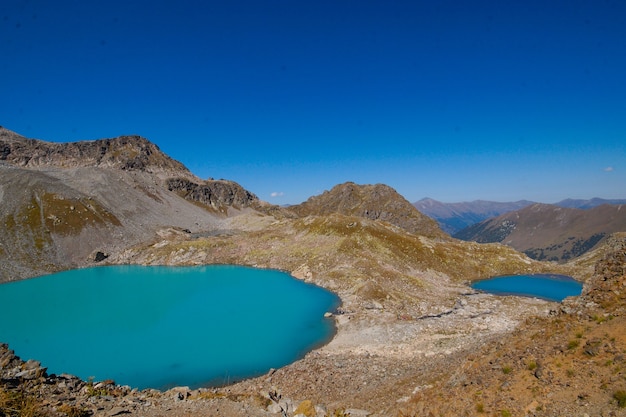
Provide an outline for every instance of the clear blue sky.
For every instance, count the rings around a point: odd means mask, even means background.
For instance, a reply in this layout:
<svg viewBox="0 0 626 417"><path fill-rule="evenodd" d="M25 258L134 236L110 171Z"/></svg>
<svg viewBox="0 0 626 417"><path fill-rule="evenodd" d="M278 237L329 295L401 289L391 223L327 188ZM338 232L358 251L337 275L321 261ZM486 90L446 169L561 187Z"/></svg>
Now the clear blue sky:
<svg viewBox="0 0 626 417"><path fill-rule="evenodd" d="M51 141L73 141L139 133L200 176L235 180L267 202L278 204L298 203L341 182L387 183L413 202L427 196L447 202L481 199L504 201L526 199L551 203L566 198L626 198L626 0L515 1L267 0L185 1L5 0L0 3L0 125L26 136Z"/></svg>

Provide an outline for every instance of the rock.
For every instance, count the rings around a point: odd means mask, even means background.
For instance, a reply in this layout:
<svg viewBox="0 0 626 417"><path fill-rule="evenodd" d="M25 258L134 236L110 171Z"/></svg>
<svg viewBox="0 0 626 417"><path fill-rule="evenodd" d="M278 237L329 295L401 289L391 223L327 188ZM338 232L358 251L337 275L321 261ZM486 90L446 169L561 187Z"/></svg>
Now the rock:
<svg viewBox="0 0 626 417"><path fill-rule="evenodd" d="M272 402L274 403L269 404L267 408L268 413L277 414L282 412L282 410L281 406L277 403L276 403Z"/></svg>
<svg viewBox="0 0 626 417"><path fill-rule="evenodd" d="M594 338L595 339L588 340L585 345L584 348L584 353L590 356L597 356L599 353L602 342L600 339Z"/></svg>
<svg viewBox="0 0 626 417"><path fill-rule="evenodd" d="M308 265L304 264L294 270L291 274L294 277L301 280L308 281L312 279L313 275Z"/></svg>
<svg viewBox="0 0 626 417"><path fill-rule="evenodd" d="M184 400L188 398L191 394L191 391L189 387L185 386L181 387L175 387L169 390L168 389L168 393L173 394L173 398L177 400Z"/></svg>
<svg viewBox="0 0 626 417"><path fill-rule="evenodd" d="M109 256L109 254L99 251L97 251L94 256L93 259L95 263L100 262L108 258Z"/></svg>
<svg viewBox="0 0 626 417"><path fill-rule="evenodd" d="M33 380L42 377L46 376L46 372L47 368L40 366L40 362L32 360L29 360L22 365L23 370L17 373L14 377L29 380Z"/></svg>
<svg viewBox="0 0 626 417"><path fill-rule="evenodd" d="M38 361L30 359L23 364L22 368L25 370L31 370L36 369L41 367L41 363Z"/></svg>
<svg viewBox="0 0 626 417"><path fill-rule="evenodd" d="M327 408L323 405L316 405L315 408L316 414L319 416L325 416L329 413L328 412Z"/></svg>
<svg viewBox="0 0 626 417"><path fill-rule="evenodd" d="M365 303L364 307L367 309L374 310L381 310L383 309L383 305L380 302L373 300L372 301Z"/></svg>
<svg viewBox="0 0 626 417"><path fill-rule="evenodd" d="M177 192L183 196L186 200L199 202L220 211L226 211L228 206L241 207L248 207L258 200L257 196L246 190L238 184L232 181L222 180L201 181L197 183L185 178L180 177L178 178L169 178L166 183L168 190Z"/></svg>

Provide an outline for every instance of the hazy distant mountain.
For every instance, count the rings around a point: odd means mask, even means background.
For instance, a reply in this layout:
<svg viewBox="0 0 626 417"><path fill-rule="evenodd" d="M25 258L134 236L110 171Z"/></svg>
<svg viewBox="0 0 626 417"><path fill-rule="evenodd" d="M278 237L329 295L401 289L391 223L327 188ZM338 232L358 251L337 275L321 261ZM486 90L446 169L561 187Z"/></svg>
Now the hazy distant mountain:
<svg viewBox="0 0 626 417"><path fill-rule="evenodd" d="M554 204L561 207L572 208L587 209L596 207L605 204L610 204L615 205L626 204L626 199L611 199L593 198L588 200L582 199L566 199Z"/></svg>
<svg viewBox="0 0 626 417"><path fill-rule="evenodd" d="M398 226L414 234L429 236L442 236L442 232L435 221L419 211L409 202L392 188L384 184L368 185L359 185L349 182L338 185L320 195L312 197L300 205L292 206L287 209L300 216L313 215L326 215L334 213L368 218L372 220L381 220Z"/></svg>
<svg viewBox="0 0 626 417"><path fill-rule="evenodd" d="M456 238L484 243L500 242L525 253L533 259L563 262L581 255L594 247L612 233L626 231L626 206L606 204L589 209L566 208L547 204L536 204L477 223L455 234Z"/></svg>
<svg viewBox="0 0 626 417"><path fill-rule="evenodd" d="M523 200L515 202L496 202L480 200L469 202L449 203L445 203L429 198L425 198L418 201L413 204L419 211L436 220L444 231L452 235L457 232L469 226L495 216L508 212L520 209L534 203L530 201Z"/></svg>

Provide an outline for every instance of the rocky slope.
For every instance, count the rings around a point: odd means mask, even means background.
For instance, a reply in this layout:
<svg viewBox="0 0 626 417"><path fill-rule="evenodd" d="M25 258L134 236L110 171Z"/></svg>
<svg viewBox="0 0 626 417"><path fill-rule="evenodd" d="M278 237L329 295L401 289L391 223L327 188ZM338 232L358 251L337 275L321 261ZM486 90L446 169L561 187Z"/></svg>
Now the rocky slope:
<svg viewBox="0 0 626 417"><path fill-rule="evenodd" d="M160 394L152 391L138 393L109 383L98 384L94 395L89 385L66 376L55 379L42 374L33 380L23 381L19 387L30 386L38 401L50 401L46 407L52 412L69 407L102 416L125 412L143 416L180 415L266 416L280 414L281 406L291 417L300 404L309 404L320 415L346 409L353 415L393 415L416 388L415 381L439 372L488 340L511 331L525 317L545 314L552 304L540 300L512 298L504 300L475 293L466 284L469 279L500 273L543 271L548 265L532 261L509 248L499 245L486 245L418 236L385 222L338 214L279 220L253 212L225 220L229 232L217 235L179 234L164 235L157 240L141 244L111 256L103 262L128 262L146 264L173 264L234 263L292 271L293 275L336 291L344 302L336 317L339 332L332 342L295 363L264 376L219 389L172 391ZM12 379L28 365L13 363L6 371ZM75 390L56 389L57 384L76 386ZM276 392L281 398L277 403L271 399L269 392Z"/></svg>
<svg viewBox="0 0 626 417"><path fill-rule="evenodd" d="M232 181L202 180L194 176L181 164L162 153L155 145L140 137L125 137L73 143L51 143L22 137L0 127L0 228L0 282L33 276L63 269L89 265L125 248L154 238L172 228L190 233L207 232L220 229L220 222L229 215L236 215L252 206L263 207L255 196Z"/></svg>
<svg viewBox="0 0 626 417"><path fill-rule="evenodd" d="M578 257L594 247L612 233L626 230L626 209L620 205L602 205L587 210L566 208L543 204L534 204L523 209L502 215L471 226L454 235L456 238L484 243L491 242L500 242L525 253L533 259L562 262Z"/></svg>

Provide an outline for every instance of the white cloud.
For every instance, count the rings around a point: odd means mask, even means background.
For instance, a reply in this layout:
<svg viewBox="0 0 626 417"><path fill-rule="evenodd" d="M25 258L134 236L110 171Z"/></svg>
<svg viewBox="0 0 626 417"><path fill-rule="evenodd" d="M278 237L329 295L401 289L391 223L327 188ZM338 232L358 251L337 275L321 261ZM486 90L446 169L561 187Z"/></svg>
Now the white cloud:
<svg viewBox="0 0 626 417"><path fill-rule="evenodd" d="M269 196L273 198L280 197L284 196L284 192L272 192Z"/></svg>
<svg viewBox="0 0 626 417"><path fill-rule="evenodd" d="M611 172L615 169L611 166L607 166L609 167L604 168L604 171L607 172Z"/></svg>

